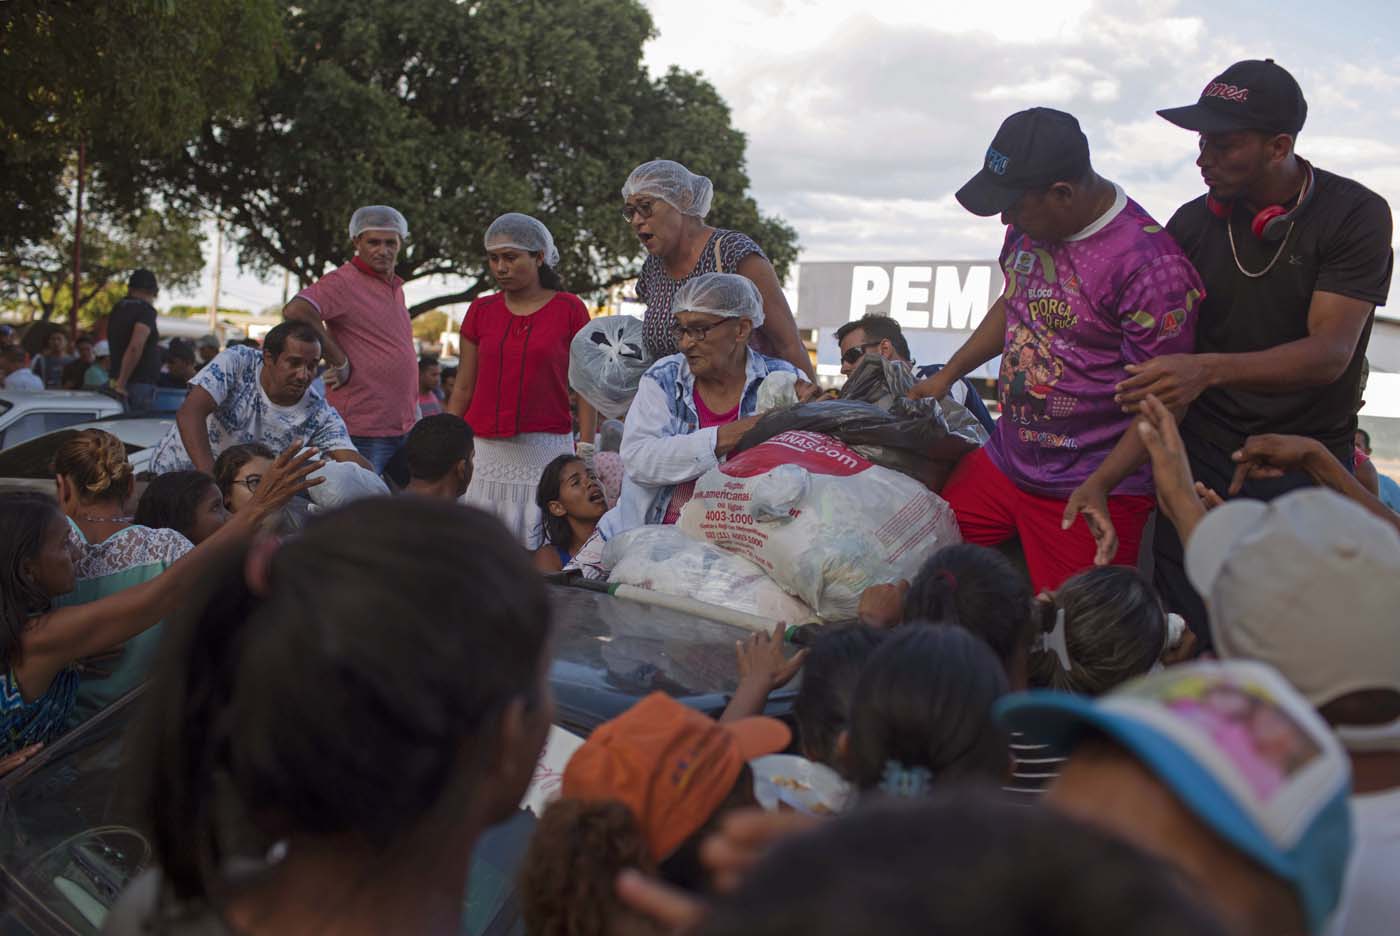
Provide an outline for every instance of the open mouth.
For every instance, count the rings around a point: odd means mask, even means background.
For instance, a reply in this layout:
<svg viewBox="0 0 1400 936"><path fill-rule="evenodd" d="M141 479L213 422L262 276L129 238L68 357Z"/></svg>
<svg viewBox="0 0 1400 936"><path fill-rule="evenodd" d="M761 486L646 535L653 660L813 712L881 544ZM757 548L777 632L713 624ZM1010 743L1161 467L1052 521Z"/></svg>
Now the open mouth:
<svg viewBox="0 0 1400 936"><path fill-rule="evenodd" d="M595 489L589 494L588 499L590 503L599 504L605 503L605 498L603 492L597 489Z"/></svg>
<svg viewBox="0 0 1400 936"><path fill-rule="evenodd" d="M637 235L642 244L646 246L650 244L654 238L654 234L646 232L639 232Z"/></svg>

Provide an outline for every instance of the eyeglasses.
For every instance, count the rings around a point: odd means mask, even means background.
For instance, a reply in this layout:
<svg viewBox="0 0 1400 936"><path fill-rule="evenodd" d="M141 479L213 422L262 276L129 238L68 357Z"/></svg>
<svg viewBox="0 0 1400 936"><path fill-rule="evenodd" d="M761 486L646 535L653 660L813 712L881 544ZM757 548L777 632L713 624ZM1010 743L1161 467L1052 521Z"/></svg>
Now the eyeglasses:
<svg viewBox="0 0 1400 936"><path fill-rule="evenodd" d="M739 321L739 318L727 318L720 321L704 325L694 326L683 326L678 323L671 326L670 333L675 342L678 346L684 338L688 337L698 343L704 341L711 330L724 325Z"/></svg>
<svg viewBox="0 0 1400 936"><path fill-rule="evenodd" d="M251 493L255 493L264 477L259 474L252 474L240 479L236 479L231 483L244 486Z"/></svg>
<svg viewBox="0 0 1400 936"><path fill-rule="evenodd" d="M867 342L857 346L853 346L845 351L842 356L842 362L846 364L855 364L861 360L867 349L873 348L877 347L883 343L883 339L875 341Z"/></svg>
<svg viewBox="0 0 1400 936"><path fill-rule="evenodd" d="M629 223L633 220L635 216L639 215L644 219L649 219L654 213L655 203L651 201L645 201L635 205L629 204L625 204L622 209L622 215Z"/></svg>

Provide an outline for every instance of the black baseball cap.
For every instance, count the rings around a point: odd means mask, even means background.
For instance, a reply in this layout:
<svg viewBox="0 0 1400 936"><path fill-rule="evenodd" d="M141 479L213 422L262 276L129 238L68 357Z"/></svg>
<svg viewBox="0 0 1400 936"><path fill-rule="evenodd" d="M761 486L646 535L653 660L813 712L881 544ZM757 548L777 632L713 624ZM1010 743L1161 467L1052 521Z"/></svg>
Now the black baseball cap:
<svg viewBox="0 0 1400 936"><path fill-rule="evenodd" d="M154 273L146 269L138 269L131 274L128 280L128 288L145 291L154 292L158 290L157 280Z"/></svg>
<svg viewBox="0 0 1400 936"><path fill-rule="evenodd" d="M1242 61L1232 65L1207 85L1196 104L1156 111L1160 116L1183 128L1203 133L1225 133L1242 130L1255 130L1278 133L1296 134L1302 129L1307 115L1307 105L1300 87L1292 75L1271 59Z"/></svg>
<svg viewBox="0 0 1400 936"><path fill-rule="evenodd" d="M996 215L1012 207L1025 192L1043 189L1057 182L1076 180L1090 167L1088 142L1077 120L1070 114L1048 108L1038 107L1012 114L1003 122L986 153L982 169L955 194L962 207L979 216Z"/></svg>

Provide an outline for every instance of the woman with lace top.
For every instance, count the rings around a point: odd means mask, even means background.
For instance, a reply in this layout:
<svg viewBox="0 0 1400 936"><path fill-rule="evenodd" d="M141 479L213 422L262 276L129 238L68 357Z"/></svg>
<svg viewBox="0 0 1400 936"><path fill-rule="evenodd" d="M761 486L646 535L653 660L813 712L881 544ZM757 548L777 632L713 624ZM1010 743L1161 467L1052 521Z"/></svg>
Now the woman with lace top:
<svg viewBox="0 0 1400 936"><path fill-rule="evenodd" d="M71 722L79 691L78 662L122 645L170 613L198 581L222 546L250 538L262 520L295 494L315 484L306 477L317 469L313 449L293 456L293 449L284 454L248 509L229 522L219 532L152 579L84 604L56 607L55 601L73 591L77 583L76 565L83 561L71 521L50 496L32 492L0 493L0 771L15 768L40 745L60 735ZM112 524L110 516L89 524Z"/></svg>

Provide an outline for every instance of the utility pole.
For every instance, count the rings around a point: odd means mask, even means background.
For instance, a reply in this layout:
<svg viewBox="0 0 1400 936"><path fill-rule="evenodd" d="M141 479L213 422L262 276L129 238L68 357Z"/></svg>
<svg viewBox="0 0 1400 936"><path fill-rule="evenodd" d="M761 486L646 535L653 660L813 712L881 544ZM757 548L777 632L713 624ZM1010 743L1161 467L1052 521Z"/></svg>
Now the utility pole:
<svg viewBox="0 0 1400 936"><path fill-rule="evenodd" d="M221 288L222 247L224 224L222 218L218 218L216 225L216 246L214 262L213 291L209 308L209 324L211 332L217 334L218 322L218 306Z"/></svg>
<svg viewBox="0 0 1400 936"><path fill-rule="evenodd" d="M290 270L284 268L284 275L282 293L282 307L285 308L289 300Z"/></svg>
<svg viewBox="0 0 1400 936"><path fill-rule="evenodd" d="M85 158L85 141L80 140L78 159L77 192L75 207L75 218L72 293L72 305L69 326L69 339L76 346L80 300L82 226L82 210L86 163Z"/></svg>

